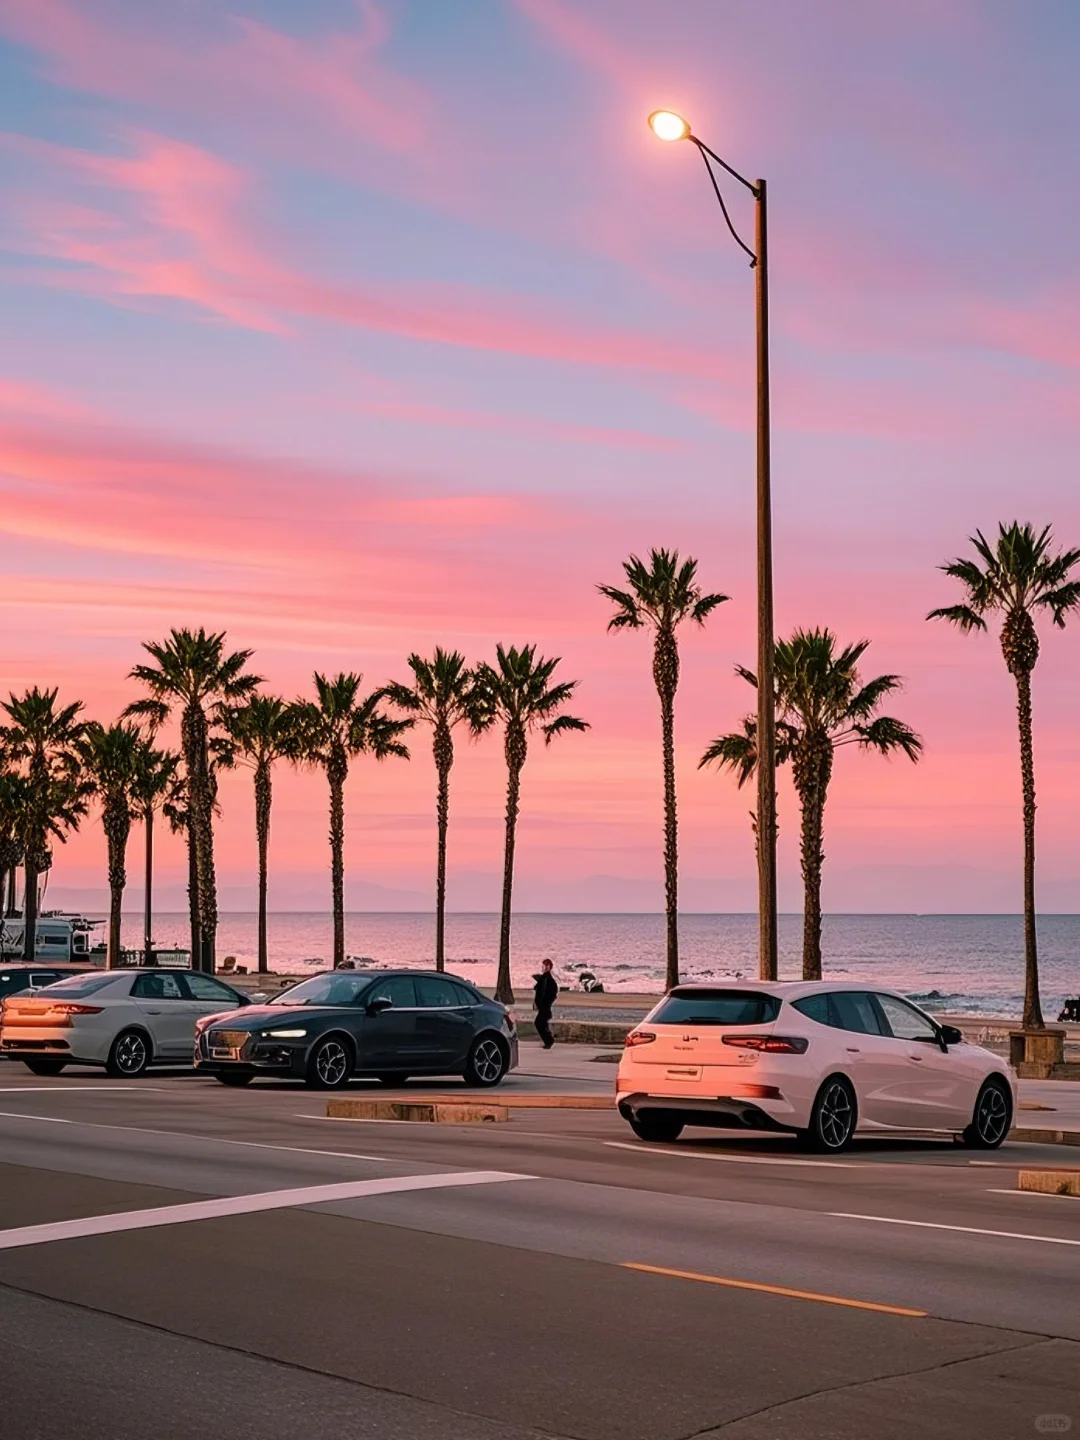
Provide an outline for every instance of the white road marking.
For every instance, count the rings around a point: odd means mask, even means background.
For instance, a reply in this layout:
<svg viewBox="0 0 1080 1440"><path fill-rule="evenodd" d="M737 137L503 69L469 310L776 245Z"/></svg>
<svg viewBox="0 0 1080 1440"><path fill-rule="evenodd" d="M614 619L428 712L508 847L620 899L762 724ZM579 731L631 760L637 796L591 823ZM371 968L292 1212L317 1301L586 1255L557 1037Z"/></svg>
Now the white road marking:
<svg viewBox="0 0 1080 1440"><path fill-rule="evenodd" d="M150 1209L115 1213L23 1227L0 1232L0 1250L19 1248L66 1239L79 1238L280 1209L312 1206L393 1193L500 1183L535 1178L524 1174L493 1171L466 1171L340 1183L218 1198Z"/></svg>
<svg viewBox="0 0 1080 1440"><path fill-rule="evenodd" d="M88 1095L93 1096L105 1094L140 1092L145 1093L171 1093L167 1087L131 1085L126 1084L91 1086L73 1086L60 1084L51 1086L34 1086L0 1087L0 1094L32 1094L43 1093L69 1096Z"/></svg>
<svg viewBox="0 0 1080 1440"><path fill-rule="evenodd" d="M360 1160L381 1163L400 1163L387 1158L349 1152L335 1152L327 1150L276 1145L264 1142L252 1142L183 1131L173 1131L131 1126L122 1126L36 1115L23 1112L0 1112L0 1118L12 1118L36 1122L69 1124L89 1128L107 1129L127 1133L146 1134L255 1148L261 1148L284 1152Z"/></svg>
<svg viewBox="0 0 1080 1440"><path fill-rule="evenodd" d="M753 1165L809 1167L814 1168L870 1168L867 1164L858 1162L821 1161L764 1157L737 1156L706 1153L690 1150L659 1149L629 1142L607 1141L603 1145L613 1148L618 1148L641 1154L649 1154Z"/></svg>
<svg viewBox="0 0 1080 1440"><path fill-rule="evenodd" d="M1003 1189L988 1189L986 1193L1014 1196L1057 1199L1072 1199L1075 1204L1076 1197L1069 1194L1061 1194L1046 1192Z"/></svg>
<svg viewBox="0 0 1080 1440"><path fill-rule="evenodd" d="M927 1228L955 1233L964 1233L996 1238L1003 1238L1080 1247L1080 1239L1048 1236L1014 1232L1005 1232L974 1227L957 1226L938 1223L888 1217L840 1212L828 1212L831 1218L842 1218L920 1228Z"/></svg>

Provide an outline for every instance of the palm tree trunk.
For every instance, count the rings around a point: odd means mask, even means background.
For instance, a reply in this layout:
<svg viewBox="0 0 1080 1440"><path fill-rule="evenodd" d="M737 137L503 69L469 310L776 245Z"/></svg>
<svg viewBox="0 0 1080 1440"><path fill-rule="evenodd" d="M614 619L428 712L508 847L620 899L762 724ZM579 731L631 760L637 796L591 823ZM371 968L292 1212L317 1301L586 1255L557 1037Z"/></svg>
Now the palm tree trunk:
<svg viewBox="0 0 1080 1440"><path fill-rule="evenodd" d="M823 844L824 811L833 758L832 746L827 737L810 735L794 758L794 782L799 797L801 816L801 868L804 892L803 980L820 980L822 976L821 935L822 931L821 888L824 857Z"/></svg>
<svg viewBox="0 0 1080 1440"><path fill-rule="evenodd" d="M148 805L143 814L145 845L144 925L143 965L149 967L156 966L156 957L153 946L153 846L154 812L152 806Z"/></svg>
<svg viewBox="0 0 1080 1440"><path fill-rule="evenodd" d="M23 914L24 924L23 947L23 959L32 963L36 958L36 928L38 908L38 895L39 873L37 865L28 852L24 861L24 891Z"/></svg>
<svg viewBox="0 0 1080 1440"><path fill-rule="evenodd" d="M495 998L504 1004L512 1004L515 998L511 978L510 949L514 854L516 835L516 825L520 804L520 778L527 751L527 742L523 728L518 725L508 725L505 740L505 751L507 763L507 788L504 863L498 971Z"/></svg>
<svg viewBox="0 0 1080 1440"><path fill-rule="evenodd" d="M126 886L126 847L130 829L130 817L126 807L115 807L106 800L103 822L107 840L108 858L108 876L110 892L110 909L107 942L106 967L110 969L117 968L122 964L121 934L123 893Z"/></svg>
<svg viewBox="0 0 1080 1440"><path fill-rule="evenodd" d="M256 768L255 778L256 822L258 850L259 880L258 919L258 973L263 974L268 970L267 937L267 894L268 848L272 801L272 783L269 764L261 759Z"/></svg>
<svg viewBox="0 0 1080 1440"><path fill-rule="evenodd" d="M343 964L345 957L343 878L344 820L343 790L347 772L347 760L343 751L339 754L335 751L331 755L327 770L330 788L330 827L329 836L331 853L333 928L333 965L336 969Z"/></svg>
<svg viewBox="0 0 1080 1440"><path fill-rule="evenodd" d="M210 774L206 717L198 704L191 704L185 708L182 724L182 739L187 767L189 823L194 839L199 925L198 960L193 950L192 966L206 973L213 973L215 966L215 943L217 919L216 886L213 847L213 811L215 787Z"/></svg>
<svg viewBox="0 0 1080 1440"><path fill-rule="evenodd" d="M1023 802L1024 844L1024 927L1025 949L1025 989L1023 1024L1024 1028L1042 1028L1044 1024L1040 1001L1035 904L1035 829L1036 807L1033 752L1033 736L1030 671L1016 674Z"/></svg>
<svg viewBox="0 0 1080 1440"><path fill-rule="evenodd" d="M660 690L664 785L664 852L666 919L666 987L670 989L679 984L678 889L678 844L674 744L674 691Z"/></svg>
<svg viewBox="0 0 1080 1440"><path fill-rule="evenodd" d="M190 823L190 813L185 833L188 853L188 889L191 944L191 968L200 969L201 949L201 931L199 915L198 888L198 870L193 830Z"/></svg>
<svg viewBox="0 0 1080 1440"><path fill-rule="evenodd" d="M449 765L440 765L438 771L437 814L438 835L437 848L436 927L435 964L438 972L445 970L445 910L446 888L446 863L449 793Z"/></svg>

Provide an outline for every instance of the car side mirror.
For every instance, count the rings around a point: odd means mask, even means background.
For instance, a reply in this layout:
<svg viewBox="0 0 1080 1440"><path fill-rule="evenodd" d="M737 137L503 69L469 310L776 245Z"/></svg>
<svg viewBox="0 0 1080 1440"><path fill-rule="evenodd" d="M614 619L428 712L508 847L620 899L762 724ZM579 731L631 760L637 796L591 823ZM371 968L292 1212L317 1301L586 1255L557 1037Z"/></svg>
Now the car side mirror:
<svg viewBox="0 0 1080 1440"><path fill-rule="evenodd" d="M377 997L367 1004L366 1011L367 1015L375 1016L393 1007L392 1002L388 997Z"/></svg>
<svg viewBox="0 0 1080 1440"><path fill-rule="evenodd" d="M244 1003L252 1004L263 1003L268 999L266 992L259 991L251 994L247 997Z"/></svg>
<svg viewBox="0 0 1080 1440"><path fill-rule="evenodd" d="M947 1048L948 1046L963 1043L963 1035L960 1029L951 1025L943 1025L940 1029L939 1034L942 1045Z"/></svg>

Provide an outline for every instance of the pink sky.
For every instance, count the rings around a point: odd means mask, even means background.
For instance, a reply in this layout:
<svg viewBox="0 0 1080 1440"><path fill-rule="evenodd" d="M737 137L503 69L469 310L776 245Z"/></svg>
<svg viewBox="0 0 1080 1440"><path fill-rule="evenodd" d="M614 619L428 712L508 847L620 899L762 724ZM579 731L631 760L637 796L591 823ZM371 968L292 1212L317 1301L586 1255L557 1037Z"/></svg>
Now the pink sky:
<svg viewBox="0 0 1080 1440"><path fill-rule="evenodd" d="M607 634L597 581L615 582L628 551L675 545L699 558L703 582L734 597L686 644L677 719L685 908L752 909L755 895L748 795L695 763L712 736L735 725L753 697L732 666L754 660L752 275L727 235L694 153L654 142L643 121L657 104L685 107L700 135L746 173L767 175L771 194L777 626L828 624L845 639L871 637L867 668L907 677L893 710L925 735L922 765L843 753L829 801L825 906L835 910L1018 910L1019 786L1013 695L996 643L924 623L925 612L956 597L935 567L1000 519L1052 523L1062 543L1080 544L1078 194L1073 177L1080 107L1071 67L1080 32L1073 9L943 0L907 5L689 0L674 10L635 0L496 0L469 7L422 0L249 0L176 6L157 0L0 0L0 507L3 691L53 684L108 721L130 700L140 643L183 623L224 629L280 694L304 692L313 670L361 669L371 684L405 675L405 655L441 644L487 658L499 639L560 655L591 730L529 757L519 854L521 908L649 909L661 907L658 716L645 637ZM425 735L410 762L358 763L349 791L347 872L353 904L428 907L434 843L432 764ZM1080 621L1045 638L1035 682L1040 882L1047 909L1080 911ZM494 740L460 747L453 789L450 907L493 908L502 846L502 751ZM324 787L318 775L281 772L273 831L272 905L327 905ZM224 782L219 861L225 909L254 904L251 778L242 772ZM95 821L57 857L57 893L103 888L104 843ZM781 905L798 908L797 814L786 778L781 793ZM180 899L185 857L166 840L160 870L165 901ZM752 225L743 195L731 192L736 224Z"/></svg>

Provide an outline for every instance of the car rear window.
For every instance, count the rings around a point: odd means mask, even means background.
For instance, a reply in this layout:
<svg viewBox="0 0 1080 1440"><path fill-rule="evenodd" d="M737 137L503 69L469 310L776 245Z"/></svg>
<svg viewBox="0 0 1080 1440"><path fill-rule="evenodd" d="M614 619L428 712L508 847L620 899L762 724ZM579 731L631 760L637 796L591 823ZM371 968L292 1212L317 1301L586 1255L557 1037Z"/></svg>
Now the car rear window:
<svg viewBox="0 0 1080 1440"><path fill-rule="evenodd" d="M774 996L758 992L727 989L684 991L676 989L663 999L647 1018L652 1023L678 1025L685 1024L727 1026L739 1026L765 1024L775 1020L780 1011L781 1000Z"/></svg>
<svg viewBox="0 0 1080 1440"><path fill-rule="evenodd" d="M115 983L120 977L114 973L106 974L73 976L59 981L44 988L50 994L59 992L75 997L92 994Z"/></svg>

